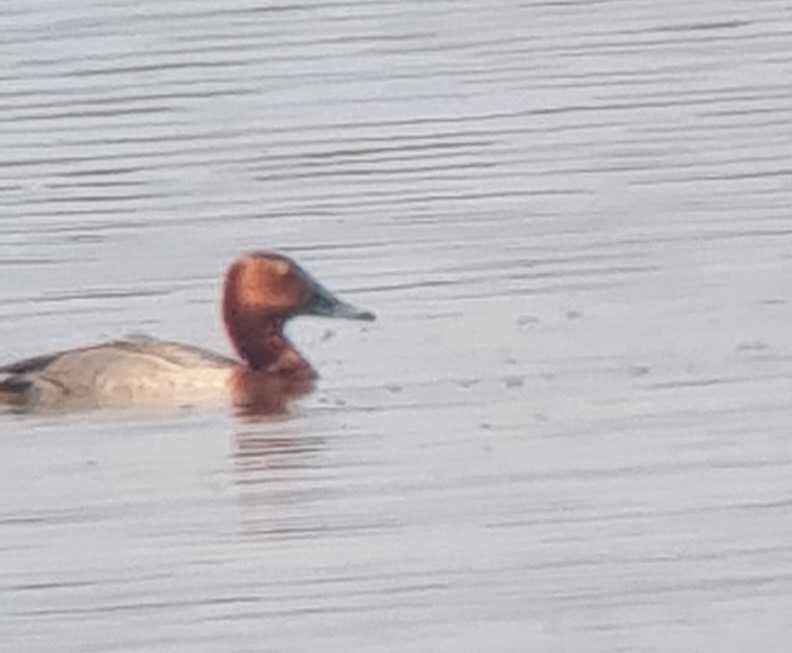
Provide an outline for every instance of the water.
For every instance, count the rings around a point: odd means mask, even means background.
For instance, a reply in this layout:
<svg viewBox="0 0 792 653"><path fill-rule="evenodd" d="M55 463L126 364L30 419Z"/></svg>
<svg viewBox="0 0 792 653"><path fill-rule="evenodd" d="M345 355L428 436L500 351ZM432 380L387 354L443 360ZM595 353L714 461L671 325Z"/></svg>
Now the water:
<svg viewBox="0 0 792 653"><path fill-rule="evenodd" d="M293 256L339 295L379 314L375 325L301 320L290 332L324 377L318 390L281 419L241 420L221 411L152 416L117 414L2 418L0 442L0 643L8 651L548 650L786 650L792 630L792 513L790 423L792 172L790 15L785 2L408 2L289 3L8 0L0 8L0 338L3 361L141 331L230 353L216 317L220 274L235 252L274 247Z"/></svg>

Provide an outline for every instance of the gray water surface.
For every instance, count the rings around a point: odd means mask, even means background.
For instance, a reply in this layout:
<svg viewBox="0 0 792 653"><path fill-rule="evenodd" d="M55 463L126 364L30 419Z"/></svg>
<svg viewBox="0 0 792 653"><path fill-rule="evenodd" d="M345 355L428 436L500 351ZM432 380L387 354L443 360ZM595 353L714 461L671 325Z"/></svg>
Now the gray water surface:
<svg viewBox="0 0 792 653"><path fill-rule="evenodd" d="M239 250L263 248L287 252L344 298L378 313L374 325L302 319L290 334L324 376L317 391L279 419L244 420L225 412L8 416L0 419L0 649L11 651L596 651L787 650L792 632L792 407L792 128L792 13L782 0L499 2L352 1L281 4L248 1L7 0L0 5L0 331L2 362L140 331L230 353L216 315L220 277Z"/></svg>

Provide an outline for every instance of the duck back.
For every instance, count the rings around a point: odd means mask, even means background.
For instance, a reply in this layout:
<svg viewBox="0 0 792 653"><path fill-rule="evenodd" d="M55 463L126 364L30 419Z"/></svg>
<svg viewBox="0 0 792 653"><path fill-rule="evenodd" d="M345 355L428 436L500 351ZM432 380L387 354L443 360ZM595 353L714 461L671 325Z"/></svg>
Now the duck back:
<svg viewBox="0 0 792 653"><path fill-rule="evenodd" d="M0 402L20 408L57 409L139 406L175 406L209 402L221 405L227 398L226 389L230 374L240 366L236 361L199 348L140 335L89 347L69 350L23 360L0 368Z"/></svg>

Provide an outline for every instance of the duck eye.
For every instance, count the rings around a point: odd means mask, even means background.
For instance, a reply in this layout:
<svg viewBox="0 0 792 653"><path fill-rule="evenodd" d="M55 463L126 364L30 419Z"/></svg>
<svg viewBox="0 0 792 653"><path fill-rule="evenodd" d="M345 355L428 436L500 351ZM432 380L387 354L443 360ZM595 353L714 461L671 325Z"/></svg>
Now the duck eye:
<svg viewBox="0 0 792 653"><path fill-rule="evenodd" d="M276 260L273 264L273 270L275 274L281 277L286 277L290 272L290 268L289 264L285 261L281 260Z"/></svg>

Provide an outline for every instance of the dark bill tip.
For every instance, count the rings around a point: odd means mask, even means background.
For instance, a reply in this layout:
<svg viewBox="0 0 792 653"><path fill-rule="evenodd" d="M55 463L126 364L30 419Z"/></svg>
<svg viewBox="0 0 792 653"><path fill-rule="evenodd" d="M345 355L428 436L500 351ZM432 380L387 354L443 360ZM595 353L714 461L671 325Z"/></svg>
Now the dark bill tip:
<svg viewBox="0 0 792 653"><path fill-rule="evenodd" d="M310 307L309 312L318 315L337 318L366 321L374 321L376 318L372 312L360 309L352 305L330 296L324 298Z"/></svg>
<svg viewBox="0 0 792 653"><path fill-rule="evenodd" d="M364 310L359 309L353 306L346 305L352 312L339 316L345 318L363 321L376 321L376 317L374 313L370 311Z"/></svg>

